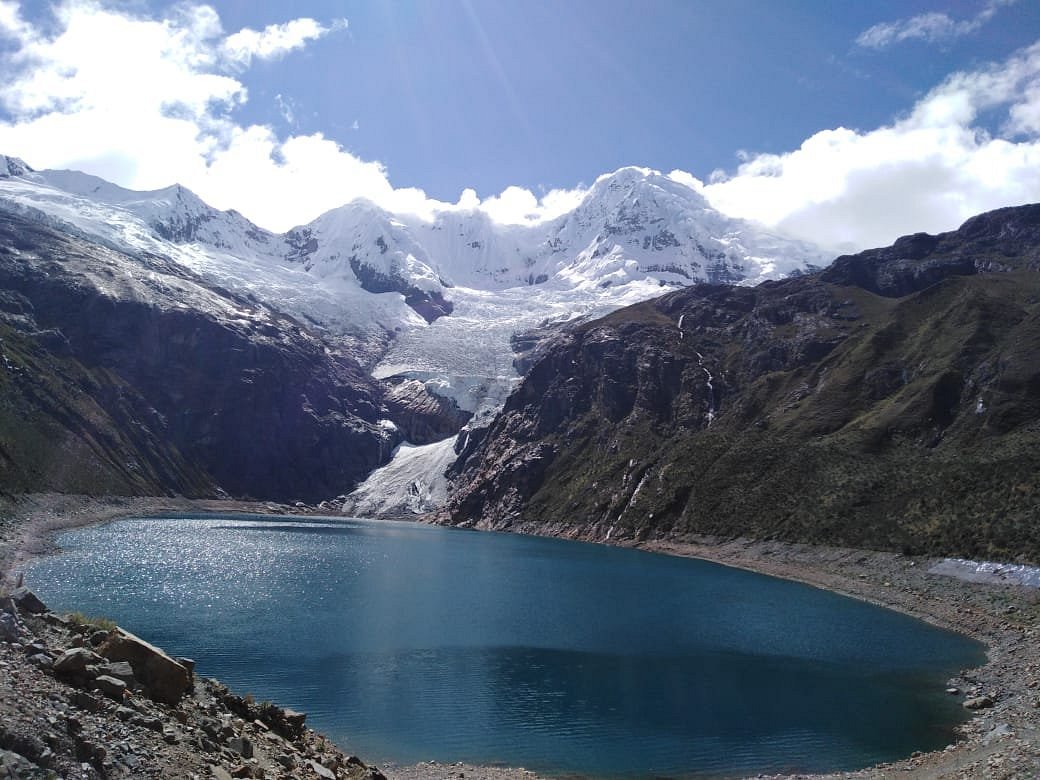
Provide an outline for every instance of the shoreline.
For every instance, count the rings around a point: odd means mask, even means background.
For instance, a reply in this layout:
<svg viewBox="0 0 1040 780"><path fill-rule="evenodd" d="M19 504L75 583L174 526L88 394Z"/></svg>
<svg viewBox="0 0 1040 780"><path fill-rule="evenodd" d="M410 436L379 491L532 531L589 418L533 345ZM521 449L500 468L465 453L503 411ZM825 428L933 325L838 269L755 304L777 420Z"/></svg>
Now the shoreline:
<svg viewBox="0 0 1040 780"><path fill-rule="evenodd" d="M959 728L962 738L946 749L856 771L811 776L821 778L874 778L897 772L904 778L1040 777L1040 589L1008 584L973 583L927 572L936 559L912 558L893 553L741 539L721 540L704 537L685 537L644 541L591 539L586 540L663 554L695 558L799 582L892 609L984 643L988 661L950 681L961 700L986 696L993 702ZM0 501L0 571L9 585L30 559L56 551L55 535L61 531L127 517L175 511L307 515L307 509L263 502L169 498L101 498L55 494L34 494ZM427 762L411 766L388 765L380 768L390 780L463 777L480 780L529 780L540 776L521 768L504 768Z"/></svg>

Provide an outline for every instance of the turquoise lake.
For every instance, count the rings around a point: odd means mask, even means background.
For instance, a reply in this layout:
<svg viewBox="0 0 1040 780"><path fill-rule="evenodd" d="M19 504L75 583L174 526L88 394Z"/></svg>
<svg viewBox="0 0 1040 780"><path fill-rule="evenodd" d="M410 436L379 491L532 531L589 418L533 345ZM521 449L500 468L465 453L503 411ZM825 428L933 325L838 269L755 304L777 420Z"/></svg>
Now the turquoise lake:
<svg viewBox="0 0 1040 780"><path fill-rule="evenodd" d="M122 521L61 534L62 554L34 562L27 583L54 609L105 615L172 653L195 658L199 675L220 678L235 690L308 712L308 724L368 762L412 763L428 759L522 766L548 773L603 777L711 777L773 772L813 772L856 768L947 745L965 715L957 700L943 693L948 676L984 662L982 645L899 614L806 586L699 561L583 543L380 521L199 515Z"/></svg>

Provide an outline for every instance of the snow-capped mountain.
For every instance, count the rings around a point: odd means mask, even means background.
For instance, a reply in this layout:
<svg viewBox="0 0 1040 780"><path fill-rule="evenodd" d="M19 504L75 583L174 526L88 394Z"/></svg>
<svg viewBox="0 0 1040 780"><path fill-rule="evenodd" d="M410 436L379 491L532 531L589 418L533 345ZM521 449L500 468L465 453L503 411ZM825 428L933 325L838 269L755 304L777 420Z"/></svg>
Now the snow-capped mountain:
<svg viewBox="0 0 1040 780"><path fill-rule="evenodd" d="M390 213L369 202L359 200L327 212L309 224L280 235L261 229L237 212L215 210L182 186L137 193L77 171L35 171L18 159L0 156L0 208L28 215L124 251L162 255L179 262L221 286L267 301L333 334L348 338L382 377L404 372L447 381L495 373L512 375L509 336L545 321L599 313L659 294L661 288L701 282L750 283L811 269L827 259L819 249L716 212L696 190L654 171L629 167L599 178L576 209L552 221L531 225L498 225L480 210L440 212L432 221ZM443 361L438 355L446 346L451 354Z"/></svg>
<svg viewBox="0 0 1040 780"><path fill-rule="evenodd" d="M0 210L94 241L131 256L160 257L186 267L214 285L285 312L335 340L379 380L419 380L431 392L484 419L497 410L518 378L511 343L513 336L549 323L599 315L659 295L666 289L700 282L748 284L817 268L830 259L814 246L784 238L760 226L721 215L695 190L658 172L630 167L598 178L577 208L551 221L522 225L501 225L479 210L447 210L430 219L387 212L371 202L355 201L323 214L310 223L279 235L262 229L237 212L215 210L181 185L139 193L77 171L36 171L18 159L0 156Z"/></svg>

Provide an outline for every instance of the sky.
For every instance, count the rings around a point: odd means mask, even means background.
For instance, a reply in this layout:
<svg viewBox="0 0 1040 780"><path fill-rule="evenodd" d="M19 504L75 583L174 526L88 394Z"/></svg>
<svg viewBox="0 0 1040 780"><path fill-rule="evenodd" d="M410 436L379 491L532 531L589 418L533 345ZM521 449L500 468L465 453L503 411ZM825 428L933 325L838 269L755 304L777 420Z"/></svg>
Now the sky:
<svg viewBox="0 0 1040 780"><path fill-rule="evenodd" d="M210 3L156 0L0 0L0 153L21 157L33 167L80 169L133 189L155 189L181 182L217 208L234 208L264 227L282 231L360 196L393 211L431 217L439 210L481 208L498 222L516 224L552 218L574 207L597 177L629 164L659 170L699 190L715 208L840 252L887 244L903 233L950 230L982 210L1040 200L1040 3L1028 0L875 0L869 3L822 0L338 0L218 0Z"/></svg>

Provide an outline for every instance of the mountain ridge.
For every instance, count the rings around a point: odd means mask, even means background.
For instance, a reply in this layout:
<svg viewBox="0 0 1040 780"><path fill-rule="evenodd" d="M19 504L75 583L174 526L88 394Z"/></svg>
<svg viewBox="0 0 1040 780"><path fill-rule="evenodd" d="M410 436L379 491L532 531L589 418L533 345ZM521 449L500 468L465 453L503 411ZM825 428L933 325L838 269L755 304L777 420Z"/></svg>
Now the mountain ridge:
<svg viewBox="0 0 1040 780"><path fill-rule="evenodd" d="M454 466L455 489L442 520L451 524L607 539L641 539L698 534L764 538L980 557L1040 559L1040 528L1037 524L1040 418L1040 206L1032 205L983 214L948 234L902 238L891 247L845 256L820 273L752 287L693 286L570 329L544 350L480 443Z"/></svg>

